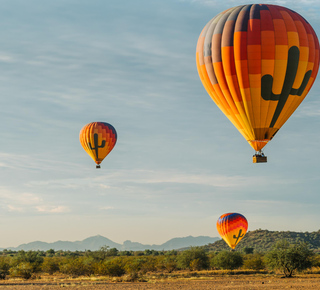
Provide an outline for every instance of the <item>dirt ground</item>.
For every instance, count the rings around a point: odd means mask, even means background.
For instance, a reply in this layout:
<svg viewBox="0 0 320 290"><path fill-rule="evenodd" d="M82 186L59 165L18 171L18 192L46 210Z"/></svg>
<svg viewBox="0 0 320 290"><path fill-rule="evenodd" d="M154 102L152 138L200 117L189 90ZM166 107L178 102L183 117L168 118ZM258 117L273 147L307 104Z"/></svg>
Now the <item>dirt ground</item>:
<svg viewBox="0 0 320 290"><path fill-rule="evenodd" d="M298 276L291 278L281 278L281 276L259 275L234 275L230 276L222 276L199 278L173 279L174 280L167 279L143 282L118 282L84 279L38 279L30 281L25 281L17 279L11 279L0 282L0 289L8 289L13 290L32 289L36 290L40 289L49 290L53 290L65 288L67 289L98 290L102 289L121 290L137 289L142 290L157 289L161 290L172 289L204 290L221 289L307 289L320 289L320 275L310 275Z"/></svg>

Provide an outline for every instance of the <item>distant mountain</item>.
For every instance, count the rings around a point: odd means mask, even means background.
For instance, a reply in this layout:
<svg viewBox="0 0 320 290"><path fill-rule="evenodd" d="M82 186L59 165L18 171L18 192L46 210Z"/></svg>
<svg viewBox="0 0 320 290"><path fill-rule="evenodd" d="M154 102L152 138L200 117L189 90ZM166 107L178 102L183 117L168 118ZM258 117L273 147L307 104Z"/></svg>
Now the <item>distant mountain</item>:
<svg viewBox="0 0 320 290"><path fill-rule="evenodd" d="M146 245L135 242L127 241L124 242L122 246L121 250L128 250L139 251L147 249L160 251L163 250L171 250L176 249L187 248L193 246L203 246L221 239L216 237L214 238L206 236L201 236L195 237L191 236L187 236L187 237L178 238L174 238L160 245Z"/></svg>
<svg viewBox="0 0 320 290"><path fill-rule="evenodd" d="M109 246L109 248L116 248L121 251L125 250L140 251L144 251L145 249L156 250L170 250L184 248L194 246L203 246L216 241L220 239L206 236L202 236L194 237L190 236L181 238L174 238L160 245L147 245L136 242L131 242L129 239L122 244L116 243L105 237L98 235L96 236L90 237L81 241L69 242L71 241L58 241L51 243L49 243L38 241L20 245L17 247L11 247L6 249L15 251L22 250L28 251L31 250L41 250L46 251L50 249L58 250L71 251L82 251L89 250L93 251L98 250L103 246Z"/></svg>
<svg viewBox="0 0 320 290"><path fill-rule="evenodd" d="M271 250L275 243L281 240L286 240L291 244L299 242L307 242L310 248L315 252L320 252L320 230L316 232L301 232L279 231L271 231L258 229L260 230L249 231L239 243L236 247L235 251L241 251L245 248L252 248L256 252L265 252ZM231 250L227 245L222 239L211 244L204 246L204 248L210 251L214 251Z"/></svg>

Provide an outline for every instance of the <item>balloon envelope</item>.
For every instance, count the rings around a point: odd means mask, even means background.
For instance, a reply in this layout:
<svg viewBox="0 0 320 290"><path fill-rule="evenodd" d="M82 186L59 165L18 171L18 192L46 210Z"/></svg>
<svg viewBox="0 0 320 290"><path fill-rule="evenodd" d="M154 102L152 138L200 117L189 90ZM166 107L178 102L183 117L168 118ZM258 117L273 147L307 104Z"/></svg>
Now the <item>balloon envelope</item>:
<svg viewBox="0 0 320 290"><path fill-rule="evenodd" d="M311 25L299 14L287 8L275 5L265 4L253 4L234 7L221 13L208 22L202 31L198 40L196 56L198 73L205 88L212 99L256 151L260 151L274 136L304 99L315 80L319 66L319 41Z"/></svg>
<svg viewBox="0 0 320 290"><path fill-rule="evenodd" d="M81 129L79 137L81 145L84 149L95 162L98 166L102 162L105 157L109 154L115 145L117 140L117 134L115 128L111 125L107 123L103 122L93 122L86 125Z"/></svg>
<svg viewBox="0 0 320 290"><path fill-rule="evenodd" d="M238 213L227 213L220 216L217 222L217 228L218 232L220 235L229 246L230 246L233 250L236 246L244 236L247 231L248 225L246 218L242 215Z"/></svg>

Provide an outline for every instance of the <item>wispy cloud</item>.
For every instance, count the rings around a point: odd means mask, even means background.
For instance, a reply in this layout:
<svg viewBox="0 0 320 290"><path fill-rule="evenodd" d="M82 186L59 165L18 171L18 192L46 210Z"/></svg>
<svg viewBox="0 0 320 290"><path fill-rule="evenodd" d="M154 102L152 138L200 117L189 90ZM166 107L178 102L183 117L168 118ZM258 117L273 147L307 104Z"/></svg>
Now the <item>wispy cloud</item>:
<svg viewBox="0 0 320 290"><path fill-rule="evenodd" d="M8 204L10 205L6 205L6 209L7 208L9 212L24 212L24 208L23 207L19 207L15 206Z"/></svg>
<svg viewBox="0 0 320 290"><path fill-rule="evenodd" d="M131 192L135 192L135 196L144 195L150 186L154 188L170 188L174 187L183 189L192 186L226 189L234 189L238 191L247 188L260 187L274 185L283 185L296 183L300 182L296 179L278 178L274 177L271 181L269 177L260 176L256 177L242 175L230 175L210 174L202 172L196 173L192 173L170 170L150 170L136 169L134 170L118 170L115 172L107 173L102 176L76 177L72 178L56 179L36 180L28 182L27 186L34 189L45 188L48 190L55 189L82 189L87 188L88 191L93 190L100 193L114 194L118 193L125 194Z"/></svg>
<svg viewBox="0 0 320 290"><path fill-rule="evenodd" d="M5 187L0 187L0 197L2 201L2 208L11 212L30 213L34 212L51 213L62 213L70 211L68 207L60 205L51 205L47 202L38 194L27 192L20 193Z"/></svg>
<svg viewBox="0 0 320 290"><path fill-rule="evenodd" d="M66 206L55 206L39 205L41 206L36 206L37 211L44 213L65 213L70 211L70 209Z"/></svg>
<svg viewBox="0 0 320 290"><path fill-rule="evenodd" d="M1 52L0 53L0 62L5 63L12 63L16 61L13 55Z"/></svg>
<svg viewBox="0 0 320 290"><path fill-rule="evenodd" d="M100 210L108 210L106 211L111 210L115 209L115 207L111 206L103 206L105 207L100 207Z"/></svg>

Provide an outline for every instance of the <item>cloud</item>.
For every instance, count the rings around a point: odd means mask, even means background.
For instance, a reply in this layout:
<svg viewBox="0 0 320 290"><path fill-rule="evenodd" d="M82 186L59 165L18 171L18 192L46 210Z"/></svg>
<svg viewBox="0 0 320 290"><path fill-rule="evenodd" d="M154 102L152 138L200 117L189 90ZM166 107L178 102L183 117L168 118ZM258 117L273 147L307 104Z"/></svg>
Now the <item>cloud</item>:
<svg viewBox="0 0 320 290"><path fill-rule="evenodd" d="M12 205L6 205L7 208L9 212L22 212L25 210L21 207L17 207Z"/></svg>
<svg viewBox="0 0 320 290"><path fill-rule="evenodd" d="M65 213L70 211L70 209L66 206L56 206L40 205L41 206L36 206L37 211L44 213Z"/></svg>
<svg viewBox="0 0 320 290"><path fill-rule="evenodd" d="M68 212L71 210L67 206L57 205L51 205L47 202L39 195L34 193L26 192L18 193L20 192L9 190L11 189L4 187L0 187L0 197L2 200L2 207L10 212L17 212L30 213L34 212L51 213L61 213Z"/></svg>
<svg viewBox="0 0 320 290"><path fill-rule="evenodd" d="M42 198L41 198L37 195L32 193L28 193L22 192L24 193L18 193L16 192L14 193L8 189L4 187L0 187L0 197L1 197L3 201L1 202L6 203L13 203L17 205L24 206L34 205L42 202Z"/></svg>
<svg viewBox="0 0 320 290"><path fill-rule="evenodd" d="M132 170L119 170L111 172L107 172L102 175L96 176L89 173L87 177L83 174L69 178L52 178L47 177L43 180L38 180L28 181L26 185L30 188L37 189L46 188L46 190L57 189L80 189L88 191L95 189L97 193L115 194L115 192L122 192L123 195L126 191L134 191L141 192L151 186L155 189L159 189L173 186L177 187L186 188L192 186L207 187L211 187L223 189L233 189L240 190L246 188L252 188L256 186L263 187L263 186L292 184L299 181L296 179L292 180L287 178L281 178L273 177L271 182L270 177L261 176L233 175L225 175L203 172L193 173L185 172L178 170L157 170L136 169Z"/></svg>
<svg viewBox="0 0 320 290"><path fill-rule="evenodd" d="M101 207L98 209L103 210L111 210L116 209L112 206L103 206L105 207Z"/></svg>
<svg viewBox="0 0 320 290"><path fill-rule="evenodd" d="M6 53L0 52L0 62L5 63L11 63L16 61L14 57L11 55Z"/></svg>

